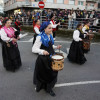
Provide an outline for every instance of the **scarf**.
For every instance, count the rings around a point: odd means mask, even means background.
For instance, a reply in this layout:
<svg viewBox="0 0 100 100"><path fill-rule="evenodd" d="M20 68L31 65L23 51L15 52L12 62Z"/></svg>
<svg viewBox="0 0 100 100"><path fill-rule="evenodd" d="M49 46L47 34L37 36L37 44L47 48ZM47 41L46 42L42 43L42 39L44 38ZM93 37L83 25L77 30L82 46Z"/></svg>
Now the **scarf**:
<svg viewBox="0 0 100 100"><path fill-rule="evenodd" d="M50 33L50 40L47 34L43 31L41 34L38 35L41 36L41 41L44 46L49 47L49 42L51 41L53 46L54 42L54 40L52 35Z"/></svg>
<svg viewBox="0 0 100 100"><path fill-rule="evenodd" d="M13 28L11 26L9 29L5 26L2 28L4 29L6 34L7 34L7 36L11 38L15 36L14 32L15 32Z"/></svg>

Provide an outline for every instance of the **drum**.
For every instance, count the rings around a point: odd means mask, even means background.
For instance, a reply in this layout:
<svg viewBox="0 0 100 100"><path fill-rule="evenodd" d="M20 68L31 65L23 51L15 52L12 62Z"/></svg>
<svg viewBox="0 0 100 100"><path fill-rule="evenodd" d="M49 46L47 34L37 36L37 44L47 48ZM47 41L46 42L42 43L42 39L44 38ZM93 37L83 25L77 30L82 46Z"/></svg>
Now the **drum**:
<svg viewBox="0 0 100 100"><path fill-rule="evenodd" d="M90 40L83 40L83 49L85 50L89 50L90 48Z"/></svg>
<svg viewBox="0 0 100 100"><path fill-rule="evenodd" d="M94 36L94 34L88 34L89 36L89 40L92 40Z"/></svg>
<svg viewBox="0 0 100 100"><path fill-rule="evenodd" d="M61 54L56 54L51 57L52 59L52 69L55 71L59 71L63 69L64 67L64 56Z"/></svg>

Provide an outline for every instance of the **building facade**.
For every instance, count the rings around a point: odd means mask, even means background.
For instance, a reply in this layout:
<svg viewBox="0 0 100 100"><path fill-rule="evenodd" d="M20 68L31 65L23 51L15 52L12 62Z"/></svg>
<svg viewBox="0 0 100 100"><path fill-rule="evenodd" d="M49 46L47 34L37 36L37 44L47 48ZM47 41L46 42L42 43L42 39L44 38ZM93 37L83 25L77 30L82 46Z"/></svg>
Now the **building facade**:
<svg viewBox="0 0 100 100"><path fill-rule="evenodd" d="M92 9L98 10L98 0L86 0L86 9L89 10L94 10Z"/></svg>
<svg viewBox="0 0 100 100"><path fill-rule="evenodd" d="M100 12L100 0L98 0L98 9Z"/></svg>
<svg viewBox="0 0 100 100"><path fill-rule="evenodd" d="M2 6L0 4L0 13L4 13L4 10Z"/></svg>
<svg viewBox="0 0 100 100"><path fill-rule="evenodd" d="M78 8L82 10L86 9L87 10L93 10L93 9L97 10L98 6L98 2L97 4L96 0L8 0L4 0L4 9L5 7L4 11L6 12L9 11L13 12L11 11L14 10L21 9L22 11L22 8L32 9L35 8L40 8L38 6L38 2L40 1L44 1L45 3L45 8L58 9L58 8L63 9L72 9L73 8L75 10Z"/></svg>
<svg viewBox="0 0 100 100"><path fill-rule="evenodd" d="M3 0L0 0L0 13L4 13L4 5Z"/></svg>

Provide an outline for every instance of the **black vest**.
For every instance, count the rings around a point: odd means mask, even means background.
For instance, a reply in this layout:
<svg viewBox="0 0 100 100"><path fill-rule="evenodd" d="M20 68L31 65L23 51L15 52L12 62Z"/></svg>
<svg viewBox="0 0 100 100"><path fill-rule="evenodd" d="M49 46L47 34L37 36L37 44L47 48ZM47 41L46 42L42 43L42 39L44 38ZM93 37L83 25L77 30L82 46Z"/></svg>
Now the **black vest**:
<svg viewBox="0 0 100 100"><path fill-rule="evenodd" d="M83 33L79 30L78 30L80 33L79 37L82 39L84 39L84 33Z"/></svg>
<svg viewBox="0 0 100 100"><path fill-rule="evenodd" d="M49 47L44 46L42 43L41 48L42 49L48 51L49 54L52 55L54 54L54 49L53 48L52 41L49 41Z"/></svg>

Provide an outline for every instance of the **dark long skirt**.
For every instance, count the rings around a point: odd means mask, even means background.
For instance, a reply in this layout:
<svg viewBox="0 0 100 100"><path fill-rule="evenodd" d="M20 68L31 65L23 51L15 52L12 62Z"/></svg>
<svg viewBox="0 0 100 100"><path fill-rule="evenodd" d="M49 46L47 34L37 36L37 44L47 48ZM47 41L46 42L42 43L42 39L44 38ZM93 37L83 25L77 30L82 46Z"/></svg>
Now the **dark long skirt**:
<svg viewBox="0 0 100 100"><path fill-rule="evenodd" d="M33 44L33 46L36 40L36 38L38 34L35 33L34 35Z"/></svg>
<svg viewBox="0 0 100 100"><path fill-rule="evenodd" d="M20 33L20 28L16 26L15 25L15 29Z"/></svg>
<svg viewBox="0 0 100 100"><path fill-rule="evenodd" d="M56 36L56 31L53 31L53 38L57 37Z"/></svg>
<svg viewBox="0 0 100 100"><path fill-rule="evenodd" d="M57 81L57 77L58 73L57 71L53 71L51 67L51 60L49 56L47 56L39 55L36 61L35 69L34 74L33 82L36 86L37 90L38 93L41 89L45 89L47 92L51 91Z"/></svg>
<svg viewBox="0 0 100 100"><path fill-rule="evenodd" d="M0 38L0 44L2 41L0 36Z"/></svg>
<svg viewBox="0 0 100 100"><path fill-rule="evenodd" d="M77 42L73 40L71 45L70 48L68 56L69 61L70 61L80 64L84 64L86 61L86 59L84 55L83 46L83 42Z"/></svg>
<svg viewBox="0 0 100 100"><path fill-rule="evenodd" d="M2 54L3 60L3 64L6 69L6 70L10 71L14 71L18 69L22 64L21 61L20 54L17 43L16 44L15 46L12 42L9 43L10 47L8 47L6 42L2 42Z"/></svg>

